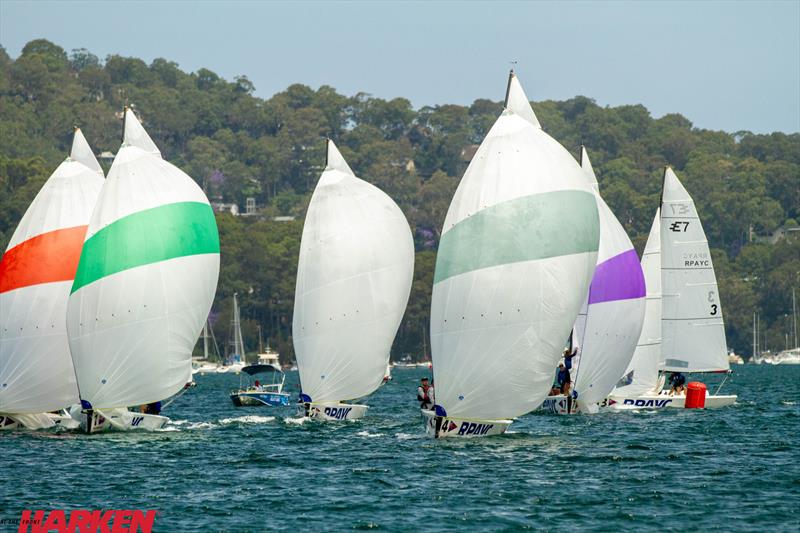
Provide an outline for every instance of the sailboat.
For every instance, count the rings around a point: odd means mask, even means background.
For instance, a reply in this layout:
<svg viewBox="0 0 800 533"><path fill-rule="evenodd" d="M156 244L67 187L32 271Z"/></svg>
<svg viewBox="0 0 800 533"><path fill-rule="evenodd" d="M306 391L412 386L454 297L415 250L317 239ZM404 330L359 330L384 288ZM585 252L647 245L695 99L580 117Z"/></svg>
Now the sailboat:
<svg viewBox="0 0 800 533"><path fill-rule="evenodd" d="M656 215L648 242L651 254L643 258L648 283L655 277L653 264L659 256L661 290L660 311L660 340L654 321L658 321L658 286L652 287L653 305L647 305L644 331L648 332L648 337L640 340L631 375L611 394L606 403L611 409L656 409L668 407L685 408L686 395L662 390L664 380L658 380L652 390L646 390L654 381L654 350L658 351L657 371L666 372L697 373L730 373L722 309L710 251L694 202L671 168L665 170L661 206ZM704 407L711 408L728 406L735 402L737 395L720 395L705 393ZM657 225L660 248L655 236ZM645 369L637 375L637 368Z"/></svg>
<svg viewBox="0 0 800 533"><path fill-rule="evenodd" d="M482 142L458 186L445 220L435 266L430 325L433 370L435 381L435 409L422 411L427 434L437 437L475 437L501 434L516 418L540 406L547 395L563 346L587 293L597 259L600 230L596 198L578 163L560 144L543 131L515 74L510 72L504 110Z"/></svg>
<svg viewBox="0 0 800 533"><path fill-rule="evenodd" d="M599 194L599 186L585 147L581 147L581 165L595 193L600 221L600 241L597 262L590 288L576 323L574 336L581 347L572 361L572 391L568 394L548 396L543 405L544 409L558 414L581 413L596 413L599 409L599 405L614 388L633 356L643 324L645 304L645 282L638 256L626 232L609 207Z"/></svg>
<svg viewBox="0 0 800 533"><path fill-rule="evenodd" d="M65 321L67 303L89 220L104 180L103 172L80 129L75 129L70 155L47 180L20 221L0 262L0 429L11 429L23 426L33 430L57 425L71 426L69 416L51 413L79 402L78 391L67 336Z"/></svg>
<svg viewBox="0 0 800 533"><path fill-rule="evenodd" d="M201 337L203 344L203 358L192 358L192 375L199 373L202 375L209 373L216 373L220 367L219 361L221 360L218 345L216 341L211 323L208 317L203 325ZM209 346L213 344L214 360L209 359L211 353Z"/></svg>
<svg viewBox="0 0 800 533"><path fill-rule="evenodd" d="M312 195L303 229L297 275L293 322L293 339L302 390L300 397L306 416L324 420L351 420L363 417L368 407L362 404L344 403L368 396L381 385L393 343L409 298L413 273L414 247L410 228L404 214L391 198L378 188L356 177L333 142L328 139L326 166Z"/></svg>
<svg viewBox="0 0 800 533"><path fill-rule="evenodd" d="M122 430L159 429L169 420L158 413L160 402L184 389L191 381L191 353L213 302L219 271L219 238L213 211L203 191L189 176L162 158L160 152L130 109L125 109L123 142L106 179L91 217L67 308L67 329L81 405L70 412L89 433L113 428ZM131 412L128 407L147 405L146 412Z"/></svg>
<svg viewBox="0 0 800 533"><path fill-rule="evenodd" d="M217 369L217 373L228 373L232 372L236 374L240 373L247 364L241 328L240 309L238 303L238 293L234 293L233 298L233 304L231 324L231 339L229 342L233 349L233 353L226 358L226 364Z"/></svg>

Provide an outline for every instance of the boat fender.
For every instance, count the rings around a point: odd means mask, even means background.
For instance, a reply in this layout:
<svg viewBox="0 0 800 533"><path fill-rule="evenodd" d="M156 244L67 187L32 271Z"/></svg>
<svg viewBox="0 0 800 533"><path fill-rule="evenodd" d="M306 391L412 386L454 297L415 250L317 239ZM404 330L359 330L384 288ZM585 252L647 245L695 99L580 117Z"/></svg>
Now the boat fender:
<svg viewBox="0 0 800 533"><path fill-rule="evenodd" d="M684 407L688 409L697 408L704 408L706 396L706 385L701 382L690 382L687 386L686 397Z"/></svg>

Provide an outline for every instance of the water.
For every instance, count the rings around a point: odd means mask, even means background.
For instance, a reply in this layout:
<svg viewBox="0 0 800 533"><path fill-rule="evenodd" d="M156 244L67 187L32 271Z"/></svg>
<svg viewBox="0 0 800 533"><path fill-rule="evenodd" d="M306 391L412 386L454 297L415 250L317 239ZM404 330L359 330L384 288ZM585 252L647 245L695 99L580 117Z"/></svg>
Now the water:
<svg viewBox="0 0 800 533"><path fill-rule="evenodd" d="M375 528L386 531L476 529L622 530L688 529L797 531L800 527L800 367L738 366L725 390L739 395L738 405L720 410L620 413L566 417L532 414L515 421L508 435L483 439L435 441L425 437L413 397L422 369L395 369L394 380L371 397L369 414L363 421L326 424L293 420L293 410L233 407L226 394L239 378L227 375L197 376L199 386L176 401L166 413L175 421L159 433L96 434L15 432L0 435L0 519L18 519L22 509L159 509L155 531L205 531L342 530ZM297 391L297 374L289 373L289 387Z"/></svg>

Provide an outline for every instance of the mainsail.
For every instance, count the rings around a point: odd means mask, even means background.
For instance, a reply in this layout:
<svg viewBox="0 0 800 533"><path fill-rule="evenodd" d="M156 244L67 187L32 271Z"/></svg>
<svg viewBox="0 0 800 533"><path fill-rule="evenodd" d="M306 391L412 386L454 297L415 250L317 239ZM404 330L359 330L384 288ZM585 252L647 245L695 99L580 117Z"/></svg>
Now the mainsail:
<svg viewBox="0 0 800 533"><path fill-rule="evenodd" d="M68 305L67 328L81 399L84 405L97 409L132 406L161 400L179 391L191 378L191 353L213 301L219 272L219 238L213 211L203 191L188 175L164 160L134 114L126 109L123 143L108 174L90 221Z"/></svg>
<svg viewBox="0 0 800 533"><path fill-rule="evenodd" d="M76 128L70 155L47 180L20 221L0 262L0 413L41 413L61 409L78 402L78 392L67 337L65 317L68 298L77 267L88 223L103 182L103 173L81 131Z"/></svg>
<svg viewBox="0 0 800 533"><path fill-rule="evenodd" d="M617 389L619 393L628 396L634 396L654 392L658 385L658 369L661 352L661 316L662 312L661 283L661 230L660 209L658 209L654 218L641 261L646 287L646 299L643 326L633 357Z"/></svg>
<svg viewBox="0 0 800 533"><path fill-rule="evenodd" d="M293 325L293 339L303 393L316 402L351 400L368 395L380 386L389 360L390 349L406 308L413 276L414 246L409 224L400 209L389 196L376 187L356 177L330 139L327 144L327 164L313 193L303 227L296 285Z"/></svg>
<svg viewBox="0 0 800 533"><path fill-rule="evenodd" d="M602 400L612 391L631 359L642 328L645 300L645 283L638 256L626 232L611 210L599 194L599 187L586 151L582 146L581 165L594 189L598 208L600 225L600 241L596 267L588 295L576 324L576 329L581 349L573 371L574 387L579 404L591 410L591 406Z"/></svg>
<svg viewBox="0 0 800 533"><path fill-rule="evenodd" d="M511 72L505 109L481 144L458 186L446 217L436 261L431 310L431 337L437 406L451 417L491 420L516 417L537 408L548 393L561 351L585 296L596 264L599 236L598 212L594 194L577 162L558 142L542 131L518 79Z"/></svg>
<svg viewBox="0 0 800 533"><path fill-rule="evenodd" d="M715 273L706 237L698 216L694 202L671 168L666 168L662 196L661 221L662 319L662 338L661 369L667 371L699 372L722 371L729 369L724 323Z"/></svg>

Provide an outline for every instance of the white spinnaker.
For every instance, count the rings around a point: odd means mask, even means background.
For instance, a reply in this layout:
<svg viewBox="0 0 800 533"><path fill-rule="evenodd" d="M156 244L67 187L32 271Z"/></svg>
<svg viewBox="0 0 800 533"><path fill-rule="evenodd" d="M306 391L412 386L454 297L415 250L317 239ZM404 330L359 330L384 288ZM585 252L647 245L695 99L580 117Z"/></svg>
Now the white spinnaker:
<svg viewBox="0 0 800 533"><path fill-rule="evenodd" d="M103 173L81 131L76 129L70 155L56 170L43 186L24 215L11 238L7 251L17 248L20 254L29 254L22 249L36 237L52 239L36 254L36 264L29 264L25 257L20 257L26 268L42 269L43 282L21 286L0 292L0 412L33 414L57 410L78 402L78 392L67 337L65 321L66 308L72 282L70 278L47 282L48 275L66 259L62 254L67 247L76 260L83 241L82 237L103 183Z"/></svg>
<svg viewBox="0 0 800 533"><path fill-rule="evenodd" d="M628 383L617 388L617 393L629 396L637 396L655 391L658 384L658 369L661 353L661 315L662 311L661 284L661 245L660 240L661 234L660 209L658 209L654 218L641 261L647 291L643 327L633 357L623 377Z"/></svg>
<svg viewBox="0 0 800 533"><path fill-rule="evenodd" d="M191 353L213 302L219 271L218 235L208 201L202 190L188 175L164 160L132 112L126 112L125 138L112 166L89 224L81 262L87 258L91 238L100 232L121 228L101 251L100 258L109 262L124 256L134 265L102 276L73 290L68 303L67 326L81 399L97 409L133 406L162 400L179 391L191 378ZM156 261L150 253L154 249L166 250L182 238L175 238L175 227L202 226L207 229L211 240L216 239L216 252L179 255ZM178 225L170 214L183 206L199 207L207 217L183 220Z"/></svg>
<svg viewBox="0 0 800 533"><path fill-rule="evenodd" d="M573 384L579 404L589 410L611 392L631 360L641 331L645 305L645 284L638 257L626 232L602 197L586 150L582 148L581 165L595 191L600 223L600 241L596 268L587 298L576 325L581 346L580 355L574 363L572 374Z"/></svg>
<svg viewBox="0 0 800 533"><path fill-rule="evenodd" d="M513 418L535 409L547 396L562 349L588 288L597 257L598 221L593 194L579 166L564 148L541 130L517 78L511 75L506 108L486 136L465 173L448 210L440 243L431 306L431 339L437 403L449 416L479 419ZM567 217L569 203L578 199L582 208L574 210L575 226L588 250L561 252L565 237L555 230Z"/></svg>
<svg viewBox="0 0 800 533"><path fill-rule="evenodd" d="M297 275L293 324L293 339L303 393L316 402L351 400L368 395L380 386L389 360L389 352L407 305L413 275L414 247L409 225L400 209L389 196L376 187L356 177L347 165L332 141L328 141L327 165L314 191L304 223Z"/></svg>
<svg viewBox="0 0 800 533"><path fill-rule="evenodd" d="M693 372L729 370L729 365L721 304L710 251L694 202L669 166L665 171L661 211L662 320L662 336L661 369L668 371L683 371Z"/></svg>

